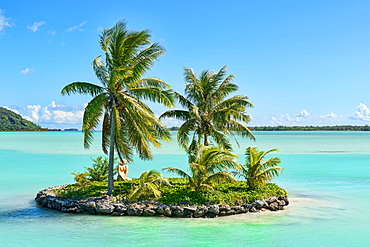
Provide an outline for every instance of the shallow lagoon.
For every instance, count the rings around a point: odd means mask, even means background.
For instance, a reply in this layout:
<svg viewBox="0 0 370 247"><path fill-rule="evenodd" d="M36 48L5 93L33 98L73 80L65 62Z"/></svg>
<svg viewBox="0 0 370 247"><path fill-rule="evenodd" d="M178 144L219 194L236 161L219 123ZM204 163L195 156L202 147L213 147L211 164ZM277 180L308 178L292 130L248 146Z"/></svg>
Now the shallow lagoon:
<svg viewBox="0 0 370 247"><path fill-rule="evenodd" d="M214 219L184 219L98 216L65 214L37 207L33 199L38 191L49 186L69 183L73 182L72 169L80 172L91 164L90 157L94 158L101 154L98 133L93 147L89 151L82 148L82 132L0 132L0 221L0 246L64 246L68 245L89 246L115 246L120 245L141 246L367 246L370 242L370 215L366 209L370 202L370 132L255 132L258 141L239 140L241 148L235 148L236 153L240 155L240 161L244 161L243 148L254 145L264 150L276 148L281 150L276 155L282 159L285 172L273 181L289 191L291 203L285 211L239 215ZM155 161L146 162L136 159L134 164L130 166L129 174L134 177L139 176L142 171L172 166L184 169L186 165L186 157L176 144L165 143L162 149L155 150Z"/></svg>

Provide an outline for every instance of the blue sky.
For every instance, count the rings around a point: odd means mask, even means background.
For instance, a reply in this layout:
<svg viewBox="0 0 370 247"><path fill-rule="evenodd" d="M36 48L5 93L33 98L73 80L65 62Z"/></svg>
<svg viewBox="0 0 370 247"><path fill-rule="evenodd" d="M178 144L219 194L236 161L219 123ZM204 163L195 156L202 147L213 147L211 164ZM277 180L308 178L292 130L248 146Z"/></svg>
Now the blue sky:
<svg viewBox="0 0 370 247"><path fill-rule="evenodd" d="M153 36L152 41L164 45L166 52L147 75L161 78L179 92L184 92L183 66L191 67L198 73L205 69L218 71L223 65L228 65L228 73L235 75L235 82L240 88L239 94L247 95L256 107L249 110L253 119L250 125L339 125L346 124L361 125L370 124L370 17L370 1L315 1L276 0L254 1L229 0L225 1L180 1L70 1L2 1L0 5L0 79L1 83L0 105L17 111L27 118L42 126L59 128L80 127L84 107L90 98L83 96L60 96L60 90L67 84L74 81L97 82L91 67L92 60L102 54L98 42L98 36L104 28L109 28L121 19L127 19L129 29L140 30L148 28ZM157 115L167 109L158 105L151 105ZM175 120L166 120L169 126L179 125Z"/></svg>

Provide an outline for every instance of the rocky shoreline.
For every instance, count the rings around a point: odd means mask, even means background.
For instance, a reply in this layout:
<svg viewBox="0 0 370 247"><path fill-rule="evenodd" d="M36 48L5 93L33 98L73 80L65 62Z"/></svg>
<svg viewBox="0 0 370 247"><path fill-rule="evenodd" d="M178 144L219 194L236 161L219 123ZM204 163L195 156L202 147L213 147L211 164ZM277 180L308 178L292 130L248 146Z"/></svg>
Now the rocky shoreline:
<svg viewBox="0 0 370 247"><path fill-rule="evenodd" d="M264 211L268 210L272 211L283 210L289 203L287 196L282 196L272 197L264 201L258 200L249 204L243 204L239 206L232 206L221 204L214 205L194 206L189 205L183 206L169 206L162 203L144 201L132 203L125 203L113 200L116 198L107 196L101 197L94 197L77 200L68 199L57 197L53 192L54 189L61 188L63 186L55 186L39 191L35 199L38 205L67 213L83 213L103 215L122 216L159 216L166 217L189 218L212 218L220 216L224 216L244 213Z"/></svg>

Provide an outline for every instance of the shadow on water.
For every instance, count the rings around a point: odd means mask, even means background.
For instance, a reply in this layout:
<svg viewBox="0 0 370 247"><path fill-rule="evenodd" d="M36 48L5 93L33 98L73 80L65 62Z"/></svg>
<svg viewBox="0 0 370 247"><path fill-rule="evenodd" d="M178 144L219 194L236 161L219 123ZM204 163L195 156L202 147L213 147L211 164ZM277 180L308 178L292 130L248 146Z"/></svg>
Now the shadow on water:
<svg viewBox="0 0 370 247"><path fill-rule="evenodd" d="M21 221L26 220L31 220L43 218L51 218L60 217L61 212L53 210L39 206L32 202L30 207L29 207L14 209L2 211L0 211L0 222L11 221L13 222L19 220Z"/></svg>

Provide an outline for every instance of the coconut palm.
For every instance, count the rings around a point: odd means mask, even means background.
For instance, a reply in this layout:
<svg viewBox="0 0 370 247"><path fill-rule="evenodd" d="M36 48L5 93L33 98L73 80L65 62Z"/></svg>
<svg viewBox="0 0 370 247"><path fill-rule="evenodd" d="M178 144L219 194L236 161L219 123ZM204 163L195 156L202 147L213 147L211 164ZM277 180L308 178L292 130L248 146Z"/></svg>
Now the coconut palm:
<svg viewBox="0 0 370 247"><path fill-rule="evenodd" d="M238 172L234 172L234 174L242 176L246 179L248 184L251 188L255 188L256 186L260 186L264 185L268 181L270 181L281 173L283 172L283 168L278 166L281 162L280 158L276 157L273 157L266 161L265 156L271 152L278 151L277 149L273 149L266 151L261 151L256 147L247 147L245 153L246 157L244 166L242 166Z"/></svg>
<svg viewBox="0 0 370 247"><path fill-rule="evenodd" d="M216 147L206 146L202 146L197 150L196 154L190 154L190 161L189 166L191 171L188 173L180 169L171 167L165 168L162 170L174 173L188 180L189 186L193 191L208 190L214 191L213 185L217 183L224 182L231 182L236 181L232 175L225 171L229 168L239 169L240 164L235 160L238 157L228 151L222 150Z"/></svg>
<svg viewBox="0 0 370 247"><path fill-rule="evenodd" d="M153 195L156 199L157 198L161 196L161 193L160 188L163 183L170 185L169 181L161 175L158 171L154 170L149 170L151 171L146 171L142 173L139 179L139 184L136 186L134 186L130 193L128 197L129 200L133 200L141 198L142 198L146 199Z"/></svg>
<svg viewBox="0 0 370 247"><path fill-rule="evenodd" d="M184 121L178 131L177 138L179 145L188 151L192 146L196 151L196 146L201 144L207 146L211 144L210 138L221 148L228 150L232 150L231 144L226 135L232 135L239 134L243 137L247 137L255 139L251 131L244 125L250 121L250 117L246 112L247 107L253 107L253 105L246 96L237 95L229 98L226 97L238 90L238 86L232 82L234 78L232 74L226 77L226 65L216 73L206 70L202 72L198 79L192 68L185 67L184 72L186 84L185 91L185 97L178 93L175 94L179 102L184 108L184 110L169 110L163 113L159 118L172 117Z"/></svg>
<svg viewBox="0 0 370 247"><path fill-rule="evenodd" d="M84 112L82 128L84 135L84 147L89 148L93 138L93 133L102 118L102 146L104 153L109 154L108 196L112 194L113 187L113 173L114 155L115 149L121 159L125 158L128 162L132 161L132 156L135 150L141 159L152 159L153 157L150 147L150 143L157 147L161 146L159 140L170 140L170 133L161 121L157 119L152 111L142 100L150 100L172 108L174 100L172 91L166 83L156 78L140 78L145 74L164 51L162 47L155 43L150 43L150 35L147 30L139 31L129 31L126 27L126 22L120 20L113 28L103 30L100 36L100 45L105 54L104 61L100 55L93 62L93 70L102 85L97 85L87 82L74 82L64 87L60 93L69 95L76 93L84 94L93 97L86 107Z"/></svg>

